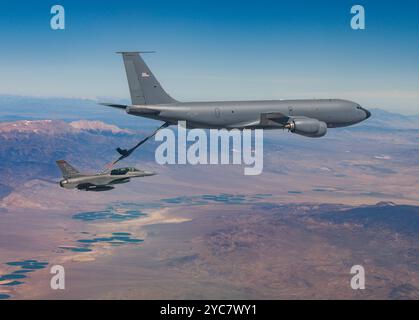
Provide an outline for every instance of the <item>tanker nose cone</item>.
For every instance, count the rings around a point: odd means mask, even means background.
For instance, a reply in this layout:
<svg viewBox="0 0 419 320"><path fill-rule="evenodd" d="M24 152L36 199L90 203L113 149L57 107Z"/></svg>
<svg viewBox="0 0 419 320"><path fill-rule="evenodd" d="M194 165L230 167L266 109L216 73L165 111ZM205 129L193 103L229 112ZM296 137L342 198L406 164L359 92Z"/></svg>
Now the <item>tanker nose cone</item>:
<svg viewBox="0 0 419 320"><path fill-rule="evenodd" d="M61 180L59 183L60 187L64 187L66 183L67 185L68 181L66 180Z"/></svg>
<svg viewBox="0 0 419 320"><path fill-rule="evenodd" d="M364 108L359 105L357 105L356 108L362 113L361 118L362 116L361 121L365 120L371 117L371 112Z"/></svg>
<svg viewBox="0 0 419 320"><path fill-rule="evenodd" d="M370 118L371 116L371 112L365 109L362 110L366 113L366 119Z"/></svg>

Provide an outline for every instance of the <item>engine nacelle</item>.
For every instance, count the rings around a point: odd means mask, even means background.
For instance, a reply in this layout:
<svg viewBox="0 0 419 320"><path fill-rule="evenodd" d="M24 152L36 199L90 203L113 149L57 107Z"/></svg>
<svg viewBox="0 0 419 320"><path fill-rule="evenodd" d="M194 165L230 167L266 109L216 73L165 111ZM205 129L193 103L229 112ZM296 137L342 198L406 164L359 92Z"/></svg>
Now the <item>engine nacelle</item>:
<svg viewBox="0 0 419 320"><path fill-rule="evenodd" d="M327 123L323 122L316 119L306 118L297 119L292 120L285 125L285 128L289 129L293 133L308 137L317 138L326 135L327 131Z"/></svg>

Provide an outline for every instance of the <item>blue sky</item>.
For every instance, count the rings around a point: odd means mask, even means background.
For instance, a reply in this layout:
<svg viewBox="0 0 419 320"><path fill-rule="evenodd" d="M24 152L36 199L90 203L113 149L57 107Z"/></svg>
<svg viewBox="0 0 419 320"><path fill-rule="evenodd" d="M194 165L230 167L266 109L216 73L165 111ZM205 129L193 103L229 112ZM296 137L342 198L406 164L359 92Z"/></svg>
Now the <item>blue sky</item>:
<svg viewBox="0 0 419 320"><path fill-rule="evenodd" d="M145 59L168 92L180 100L225 100L311 98L337 97L354 100L368 107L376 107L403 113L419 114L419 0L393 1L328 1L322 0L310 1L206 1L81 1L0 1L0 94L76 97L105 97L128 98L129 94L121 58L113 52L124 50L156 50L156 54L147 55ZM366 31L355 31L350 28L350 7L355 4L363 4L366 11ZM55 4L63 5L66 11L66 29L57 31L50 30L50 7Z"/></svg>

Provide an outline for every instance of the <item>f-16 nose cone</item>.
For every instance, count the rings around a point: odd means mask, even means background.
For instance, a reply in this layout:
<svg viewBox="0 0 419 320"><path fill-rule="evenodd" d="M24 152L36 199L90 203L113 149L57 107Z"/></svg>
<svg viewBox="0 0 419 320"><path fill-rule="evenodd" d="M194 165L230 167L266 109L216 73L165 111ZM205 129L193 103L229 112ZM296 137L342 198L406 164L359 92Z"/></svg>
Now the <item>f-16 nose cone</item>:
<svg viewBox="0 0 419 320"><path fill-rule="evenodd" d="M156 175L156 173L151 171L145 171L142 173L146 176L151 176Z"/></svg>

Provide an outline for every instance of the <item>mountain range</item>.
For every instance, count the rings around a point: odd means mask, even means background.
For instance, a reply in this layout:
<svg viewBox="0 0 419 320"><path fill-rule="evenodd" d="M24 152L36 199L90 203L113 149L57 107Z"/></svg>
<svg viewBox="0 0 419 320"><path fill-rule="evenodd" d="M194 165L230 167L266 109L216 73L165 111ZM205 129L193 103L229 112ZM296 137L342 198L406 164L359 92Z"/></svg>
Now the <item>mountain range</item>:
<svg viewBox="0 0 419 320"><path fill-rule="evenodd" d="M57 182L61 175L54 161L65 159L82 171L97 172L119 156L114 148L133 146L160 124L100 106L93 100L24 98L0 97L0 241L2 248L0 256L1 294L14 298L145 298L214 298L276 299L280 298L415 299L419 297L418 263L419 197L418 190L419 178L419 118L375 110L371 119L357 126L331 130L322 139L310 139L280 130L264 132L264 170L260 176L244 176L241 166L196 166L188 165L160 166L154 162L155 141L149 141L119 165L151 166L157 175L121 185L109 192L91 193L59 188ZM7 277L15 271L10 264L34 259L67 266L71 287L59 296L49 289L49 272L30 273L22 285L8 286ZM356 264L366 266L367 290L355 291L349 287L350 267ZM117 234L135 236L139 246L103 243L97 239L109 239Z"/></svg>
<svg viewBox="0 0 419 320"><path fill-rule="evenodd" d="M0 96L0 174L2 178L0 185L0 196L8 194L12 189L20 186L26 181L39 178L56 179L61 175L54 162L59 159L65 159L80 169L95 172L102 169L106 164L116 159L119 155L114 151L118 147L126 148L132 146L158 126L159 122L131 116L119 111L101 106L94 100ZM334 157L333 150L344 152L355 147L363 154L376 149L375 157L386 159L398 153L406 156L403 161L419 161L417 155L419 149L413 147L417 140L419 129L419 116L408 116L376 109L372 109L372 119L353 127L331 130L324 139L309 139L278 131L265 132L265 156L265 170L278 173L289 174L299 167L298 161L309 155L321 158L324 153ZM127 164L139 161L153 161L156 143L150 140L128 159ZM285 155L291 160L295 158L292 167L287 162L278 164L276 159ZM358 169L371 170L371 164L361 164ZM373 143L377 139L384 139L385 143L378 145ZM381 168L377 173L390 171ZM363 144L356 143L359 139L363 139ZM395 141L399 142L392 147Z"/></svg>

